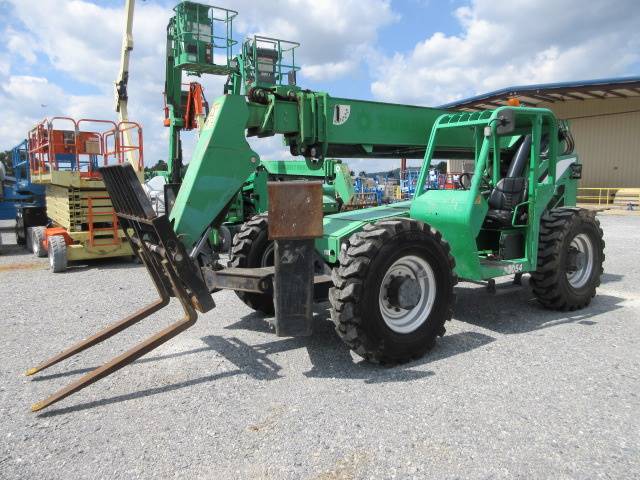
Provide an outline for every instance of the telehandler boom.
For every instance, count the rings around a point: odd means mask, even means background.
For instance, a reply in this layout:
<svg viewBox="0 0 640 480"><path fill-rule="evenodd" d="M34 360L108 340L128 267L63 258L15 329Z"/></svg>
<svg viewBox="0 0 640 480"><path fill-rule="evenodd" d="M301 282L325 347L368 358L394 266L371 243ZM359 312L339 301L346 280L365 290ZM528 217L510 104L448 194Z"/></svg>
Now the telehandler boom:
<svg viewBox="0 0 640 480"><path fill-rule="evenodd" d="M103 167L102 174L131 245L143 261L159 293L159 300L30 370L31 375L96 344L156 312L176 296L186 313L182 319L32 407L37 412L128 364L193 325L199 313L216 307L211 293L223 288L236 290L247 305L266 313L275 312L274 324L277 336L310 335L313 301L328 297L337 333L352 350L369 361L390 364L407 361L427 353L452 317L457 279L491 283L496 277L530 275L534 294L544 307L570 311L587 306L598 287L604 258L602 232L594 215L575 207L577 181L581 170L568 127L546 109L511 106L472 113L331 97L327 93L304 90L296 85L295 43L257 36L244 41L239 54L231 56L232 40L212 30L211 7L185 1L176 8L176 24L190 26L175 38L183 52L174 60L229 76L225 94L213 103L169 216L156 216L129 166ZM275 182L270 184L269 214L249 220L234 238L229 268L223 267L208 242L208 232L221 224L234 196L260 160L247 142L247 136L268 137L281 134L293 155L302 155L310 165L320 165L327 156L369 158L424 158L413 199L395 204L322 216L321 187L318 182ZM428 173L433 161L449 158L473 159L475 168L459 190L429 190ZM259 258L272 240L275 266L262 266ZM219 48L228 53L221 61L214 53Z"/></svg>

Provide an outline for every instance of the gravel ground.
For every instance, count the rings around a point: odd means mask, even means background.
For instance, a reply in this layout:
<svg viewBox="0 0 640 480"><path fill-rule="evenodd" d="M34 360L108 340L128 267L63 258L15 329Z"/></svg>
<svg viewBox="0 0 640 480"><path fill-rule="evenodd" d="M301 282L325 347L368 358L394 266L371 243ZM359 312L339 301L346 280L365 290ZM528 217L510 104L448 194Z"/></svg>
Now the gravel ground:
<svg viewBox="0 0 640 480"><path fill-rule="evenodd" d="M179 316L179 309L174 304L144 323L29 380L22 374L27 368L154 298L143 268L130 263L100 262L57 275L48 273L46 259L37 259L14 246L9 222L3 222L0 262L0 303L6 310L1 317L2 359L0 363L0 478L109 478L298 479L483 478L640 478L640 383L639 379L640 305L640 217L605 217L601 219L607 238L605 274L598 296L588 309L570 314L545 311L536 304L527 288L509 295L491 296L477 285L460 284L454 318L445 336L426 358L397 368L378 368L353 357L334 335L325 308L318 308L314 336L308 339L276 338L263 318L249 310L230 291L215 294L218 307L202 317L194 327L132 365L36 415L28 406Z"/></svg>

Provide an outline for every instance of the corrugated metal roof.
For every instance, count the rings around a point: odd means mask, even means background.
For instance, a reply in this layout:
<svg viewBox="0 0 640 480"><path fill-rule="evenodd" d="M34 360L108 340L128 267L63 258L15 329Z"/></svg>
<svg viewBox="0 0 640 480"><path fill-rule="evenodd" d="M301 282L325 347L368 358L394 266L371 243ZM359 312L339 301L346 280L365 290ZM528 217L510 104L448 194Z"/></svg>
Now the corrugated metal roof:
<svg viewBox="0 0 640 480"><path fill-rule="evenodd" d="M640 76L633 77L625 77L589 80L518 86L509 87L445 104L438 108L462 110L474 110L491 109L506 105L508 98L517 98L532 107L542 103L550 103L570 101L580 101L592 99L617 98L640 97Z"/></svg>

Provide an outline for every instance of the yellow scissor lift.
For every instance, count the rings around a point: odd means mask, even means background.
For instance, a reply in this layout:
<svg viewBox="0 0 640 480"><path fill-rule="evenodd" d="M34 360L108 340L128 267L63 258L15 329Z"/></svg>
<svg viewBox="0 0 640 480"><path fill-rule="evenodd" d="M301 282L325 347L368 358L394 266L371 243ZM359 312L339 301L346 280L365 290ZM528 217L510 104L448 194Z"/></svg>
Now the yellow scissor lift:
<svg viewBox="0 0 640 480"><path fill-rule="evenodd" d="M98 167L130 161L142 182L143 175L143 153L141 128L137 123L87 119L76 120L66 117L55 117L41 122L29 132L28 139L31 182L46 185L46 211L49 221L48 225L30 227L29 241L34 254L41 257L48 256L51 270L56 273L66 270L68 262L111 257L124 257L134 255L119 224Z"/></svg>

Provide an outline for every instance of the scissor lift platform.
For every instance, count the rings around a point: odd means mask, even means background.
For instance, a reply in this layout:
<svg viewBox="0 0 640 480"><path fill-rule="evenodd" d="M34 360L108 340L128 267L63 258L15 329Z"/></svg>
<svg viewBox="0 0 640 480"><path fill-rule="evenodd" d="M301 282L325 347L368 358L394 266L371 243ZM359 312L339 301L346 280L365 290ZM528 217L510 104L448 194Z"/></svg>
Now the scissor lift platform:
<svg viewBox="0 0 640 480"><path fill-rule="evenodd" d="M106 165L119 164L133 160L137 176L142 181L143 167L142 132L140 126L133 122L122 122L118 124L110 121L83 119L78 121L65 117L57 117L46 119L31 130L28 139L31 178L33 182L46 185L46 202L47 224L31 227L29 238L31 248L36 256L48 256L51 270L56 273L66 270L68 262L101 258L132 256L133 252L119 223L98 168ZM126 138L133 139L134 145L126 144Z"/></svg>

